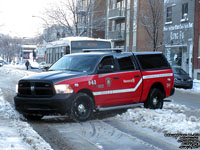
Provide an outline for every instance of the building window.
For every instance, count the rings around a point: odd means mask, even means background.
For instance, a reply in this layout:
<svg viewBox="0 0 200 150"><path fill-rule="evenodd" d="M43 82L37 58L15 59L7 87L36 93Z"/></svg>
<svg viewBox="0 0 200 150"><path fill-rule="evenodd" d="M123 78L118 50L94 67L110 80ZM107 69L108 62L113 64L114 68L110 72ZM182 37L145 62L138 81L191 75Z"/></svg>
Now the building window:
<svg viewBox="0 0 200 150"><path fill-rule="evenodd" d="M87 5L87 1L85 0L83 0L82 3L83 10L84 9L86 9Z"/></svg>
<svg viewBox="0 0 200 150"><path fill-rule="evenodd" d="M117 8L121 9L121 2L119 2L121 1L117 2Z"/></svg>
<svg viewBox="0 0 200 150"><path fill-rule="evenodd" d="M166 16L167 14L166 18L166 22L171 22L172 20L172 6L168 7L167 6L167 11Z"/></svg>
<svg viewBox="0 0 200 150"><path fill-rule="evenodd" d="M120 24L116 24L116 31L120 31L121 27L120 28Z"/></svg>
<svg viewBox="0 0 200 150"><path fill-rule="evenodd" d="M111 9L115 9L115 5L116 5L113 0L110 0L110 4L109 8Z"/></svg>
<svg viewBox="0 0 200 150"><path fill-rule="evenodd" d="M121 31L125 31L125 22L124 22L122 23L121 24Z"/></svg>
<svg viewBox="0 0 200 150"><path fill-rule="evenodd" d="M125 22L121 22L123 23L116 23L116 31L125 31Z"/></svg>
<svg viewBox="0 0 200 150"><path fill-rule="evenodd" d="M182 3L182 19L183 19L187 20L188 18L188 3L184 3L183 5Z"/></svg>
<svg viewBox="0 0 200 150"><path fill-rule="evenodd" d="M122 8L125 8L125 4L124 0L122 0L121 4L122 2L121 6L122 4Z"/></svg>

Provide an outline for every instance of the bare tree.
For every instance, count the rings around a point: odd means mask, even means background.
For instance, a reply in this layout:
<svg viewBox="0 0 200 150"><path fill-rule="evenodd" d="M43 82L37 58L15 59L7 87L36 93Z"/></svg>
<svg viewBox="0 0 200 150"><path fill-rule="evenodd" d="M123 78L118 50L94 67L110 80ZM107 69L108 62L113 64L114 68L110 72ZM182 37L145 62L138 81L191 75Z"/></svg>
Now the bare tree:
<svg viewBox="0 0 200 150"><path fill-rule="evenodd" d="M57 24L64 27L68 33L70 35L74 36L78 36L84 33L84 32L88 32L95 24L99 26L99 28L102 28L102 24L100 22L103 22L105 23L105 19L99 18L99 17L94 20L95 17L93 17L94 13L95 7L99 7L98 4L101 0L85 0L83 4L83 0L62 0L58 5L51 7L45 10L44 14L46 19L49 22L53 25L53 24ZM101 21L100 21L97 20L101 19ZM97 21L99 22L100 23L97 23Z"/></svg>
<svg viewBox="0 0 200 150"><path fill-rule="evenodd" d="M13 38L7 35L5 35L1 34L0 37L0 55L1 55L8 59L12 57L17 56L20 54L20 48L22 40L22 39L17 38Z"/></svg>
<svg viewBox="0 0 200 150"><path fill-rule="evenodd" d="M162 35L163 17L163 9L164 1L162 0L144 0L142 1L146 3L146 10L145 8L142 12L141 10L139 17L141 25L143 26L147 33L151 41L152 47L154 51L157 51L162 45Z"/></svg>
<svg viewBox="0 0 200 150"><path fill-rule="evenodd" d="M77 12L76 5L76 0L64 0L66 1L62 1L58 4L48 8L48 9L45 10L44 14L47 19L49 23L49 24L54 25L52 24L57 24L61 25L66 28L67 31L68 29L69 34L74 35L74 34L76 35L78 33L74 33L73 26L74 25L76 29L77 27L77 20L76 10Z"/></svg>

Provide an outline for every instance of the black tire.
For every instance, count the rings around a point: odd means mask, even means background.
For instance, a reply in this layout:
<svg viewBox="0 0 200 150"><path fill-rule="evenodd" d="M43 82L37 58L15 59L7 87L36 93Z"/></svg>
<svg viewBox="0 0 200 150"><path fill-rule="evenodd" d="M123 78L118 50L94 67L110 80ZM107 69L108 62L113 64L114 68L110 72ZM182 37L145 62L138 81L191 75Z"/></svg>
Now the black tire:
<svg viewBox="0 0 200 150"><path fill-rule="evenodd" d="M156 109L162 109L163 105L163 101L164 97L163 93L161 92L162 91L156 88L152 88L154 89L151 89L147 99L145 103L144 102L144 106L145 108Z"/></svg>
<svg viewBox="0 0 200 150"><path fill-rule="evenodd" d="M28 120L32 120L36 121L37 120L41 120L43 116L39 116L31 115L27 115L23 114L24 118L26 118Z"/></svg>
<svg viewBox="0 0 200 150"><path fill-rule="evenodd" d="M93 100L90 96L85 93L78 93L75 97L73 101L72 100L71 111L71 115L70 113L71 119L72 119L77 122L87 121L88 120L92 117L93 113L94 105Z"/></svg>

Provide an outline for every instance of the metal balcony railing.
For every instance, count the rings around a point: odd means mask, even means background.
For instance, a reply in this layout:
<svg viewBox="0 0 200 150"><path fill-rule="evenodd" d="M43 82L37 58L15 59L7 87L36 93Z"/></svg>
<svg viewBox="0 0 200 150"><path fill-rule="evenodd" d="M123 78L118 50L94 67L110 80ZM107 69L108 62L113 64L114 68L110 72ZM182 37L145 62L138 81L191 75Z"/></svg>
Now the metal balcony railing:
<svg viewBox="0 0 200 150"><path fill-rule="evenodd" d="M121 41L125 40L124 33L124 31L110 31L108 35L108 38L115 41Z"/></svg>
<svg viewBox="0 0 200 150"><path fill-rule="evenodd" d="M124 19L125 17L125 9L124 8L120 9L121 8L115 8L117 9L112 9L109 11L109 15L108 19Z"/></svg>

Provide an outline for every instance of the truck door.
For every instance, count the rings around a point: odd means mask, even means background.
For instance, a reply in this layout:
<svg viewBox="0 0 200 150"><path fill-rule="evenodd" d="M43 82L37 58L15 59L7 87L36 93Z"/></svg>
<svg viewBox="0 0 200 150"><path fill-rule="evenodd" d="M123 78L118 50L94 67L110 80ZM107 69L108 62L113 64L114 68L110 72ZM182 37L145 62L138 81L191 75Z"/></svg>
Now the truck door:
<svg viewBox="0 0 200 150"><path fill-rule="evenodd" d="M120 92L119 93L119 98L118 100L120 104L125 103L125 104L132 103L137 103L140 101L142 90L142 77L141 72L140 70L136 68L136 66L133 61L132 55L129 56L116 58L119 66L118 78L119 77L118 85L117 85Z"/></svg>
<svg viewBox="0 0 200 150"><path fill-rule="evenodd" d="M120 71L116 69L117 65L116 66L113 56L108 56L110 57L106 57L100 62L98 70L98 75L96 76L97 86L96 91L95 89L94 95L98 103L102 106L110 106L138 102L140 98L141 94L141 84L142 80L141 79L141 75L140 71L136 71L130 56L130 60L132 64L129 66L124 66L124 70L120 70ZM125 64L121 64L128 60L126 59L119 59L119 64L122 65L127 65Z"/></svg>

